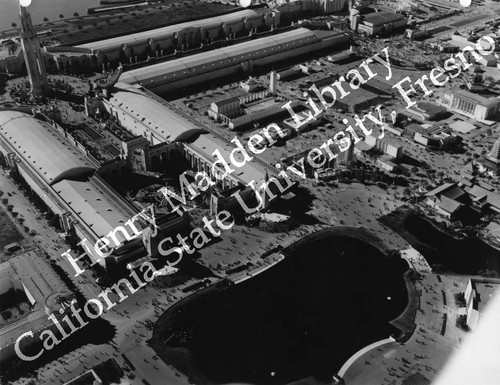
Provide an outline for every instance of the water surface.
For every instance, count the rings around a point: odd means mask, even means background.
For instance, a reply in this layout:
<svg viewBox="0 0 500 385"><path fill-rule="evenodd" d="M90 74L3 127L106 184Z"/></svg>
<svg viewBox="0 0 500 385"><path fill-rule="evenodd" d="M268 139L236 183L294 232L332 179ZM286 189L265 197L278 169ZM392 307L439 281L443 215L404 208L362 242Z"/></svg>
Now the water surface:
<svg viewBox="0 0 500 385"><path fill-rule="evenodd" d="M71 18L76 11L81 15L86 15L88 8L99 6L99 0L32 0L32 2L28 9L34 24L39 24L43 23L43 19L46 17L51 21L60 20L58 15L62 14L65 18ZM12 28L11 25L13 22L19 25L19 15L18 0L0 0L0 30L7 30Z"/></svg>
<svg viewBox="0 0 500 385"><path fill-rule="evenodd" d="M376 248L365 242L349 236L333 236L328 232L321 232L300 242L290 250L290 256L267 271L240 284L223 289L211 290L192 297L178 306L165 322L170 326L163 329L161 339L178 367L182 367L195 383L221 383L234 382L257 383L286 383L313 375L319 378L330 379L351 355L364 346L389 336L396 331L388 323L402 312L407 302L407 293L402 275L408 265L399 258L389 258Z"/></svg>
<svg viewBox="0 0 500 385"><path fill-rule="evenodd" d="M437 228L430 222L409 209L401 208L394 212L381 218L381 222L397 232L424 256L430 265L441 265L444 269L458 274L475 275L486 270L493 272L500 276L500 251L494 248L475 236L469 236L463 239L457 239Z"/></svg>

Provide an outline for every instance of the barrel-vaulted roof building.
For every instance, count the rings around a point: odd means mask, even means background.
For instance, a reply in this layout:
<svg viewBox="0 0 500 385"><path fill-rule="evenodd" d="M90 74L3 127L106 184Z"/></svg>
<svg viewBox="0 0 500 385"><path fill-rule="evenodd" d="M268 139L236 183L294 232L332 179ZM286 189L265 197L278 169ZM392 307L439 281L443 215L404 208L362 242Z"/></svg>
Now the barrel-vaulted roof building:
<svg viewBox="0 0 500 385"><path fill-rule="evenodd" d="M170 92L176 89L189 86L234 74L239 71L249 71L254 66L264 66L284 60L288 60L301 55L327 48L339 48L349 42L348 34L331 31L312 31L306 28L298 28L293 30L233 45L172 60L125 72L120 76L120 82L141 85L157 93Z"/></svg>
<svg viewBox="0 0 500 385"><path fill-rule="evenodd" d="M152 145L167 142L185 142L205 131L203 126L199 124L187 121L171 109L171 105L166 102L162 103L158 99L154 99L138 88L128 84L122 83L118 83L114 89L108 104L117 107L110 111L119 122L136 136L146 136Z"/></svg>
<svg viewBox="0 0 500 385"><path fill-rule="evenodd" d="M88 43L76 46L77 48L87 50L93 54L98 55L105 55L108 60L112 61L119 60L122 55L129 56L144 54L149 47L152 51L176 47L180 47L184 44L192 44L218 38L222 33L226 35L244 30L249 30L264 25L267 19L263 13L255 10L244 9L239 11L204 19L191 21L167 26L150 30Z"/></svg>
<svg viewBox="0 0 500 385"><path fill-rule="evenodd" d="M64 179L69 179L92 174L96 169L96 165L92 163L63 137L57 133L48 123L35 119L31 116L20 112L12 111L1 111L0 116L0 132L2 140L15 151L19 159L23 160L24 164L39 175L49 186Z"/></svg>
<svg viewBox="0 0 500 385"><path fill-rule="evenodd" d="M91 245L118 226L122 226L138 212L137 208L125 200L110 187L95 173L100 166L92 161L63 135L48 123L25 113L14 111L0 111L0 157L4 158L8 165L16 169L30 187L60 219L61 226L67 231L74 231L80 239L88 239ZM121 245L128 240L118 232L118 239Z"/></svg>

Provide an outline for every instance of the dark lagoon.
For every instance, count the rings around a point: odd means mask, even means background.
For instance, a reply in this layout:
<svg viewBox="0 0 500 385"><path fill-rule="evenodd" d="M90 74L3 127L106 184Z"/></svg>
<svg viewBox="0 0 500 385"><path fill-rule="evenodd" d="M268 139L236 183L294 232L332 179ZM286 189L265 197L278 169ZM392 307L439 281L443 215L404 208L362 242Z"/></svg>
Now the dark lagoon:
<svg viewBox="0 0 500 385"><path fill-rule="evenodd" d="M431 267L436 264L441 265L444 270L459 274L475 275L488 270L500 277L500 251L494 248L475 236L469 236L462 239L457 239L437 228L429 221L408 208L401 208L381 218L379 221L399 234L426 258Z"/></svg>
<svg viewBox="0 0 500 385"><path fill-rule="evenodd" d="M408 299L403 273L408 269L406 262L397 257L389 257L380 241L364 229L342 227L322 231L305 238L285 250L287 257L275 266L242 283L213 286L181 301L169 309L158 321L150 343L161 357L189 376L194 383L226 383L283 384L309 376L330 380L350 356L363 347L397 332L388 322L402 314Z"/></svg>

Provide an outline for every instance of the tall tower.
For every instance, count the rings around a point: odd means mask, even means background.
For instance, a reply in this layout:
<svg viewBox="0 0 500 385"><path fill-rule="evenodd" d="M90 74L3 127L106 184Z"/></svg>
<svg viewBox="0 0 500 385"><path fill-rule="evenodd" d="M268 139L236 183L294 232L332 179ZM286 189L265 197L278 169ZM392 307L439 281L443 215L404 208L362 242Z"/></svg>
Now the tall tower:
<svg viewBox="0 0 500 385"><path fill-rule="evenodd" d="M351 8L350 13L350 26L352 31L357 32L360 20L359 10L358 10L355 8Z"/></svg>
<svg viewBox="0 0 500 385"><path fill-rule="evenodd" d="M20 31L21 42L31 87L31 91L33 95L40 95L48 90L48 84L43 56L42 55L39 42L36 35L36 32L33 27L30 15L26 7L22 7L19 3L21 28Z"/></svg>
<svg viewBox="0 0 500 385"><path fill-rule="evenodd" d="M345 164L347 167L351 167L353 163L354 159L354 139L351 133L349 132L346 134L349 136L350 140L350 145L345 154Z"/></svg>
<svg viewBox="0 0 500 385"><path fill-rule="evenodd" d="M273 94L277 93L278 89L278 84L279 76L273 69L270 74L270 81L269 88L272 94L273 92Z"/></svg>
<svg viewBox="0 0 500 385"><path fill-rule="evenodd" d="M490 152L486 155L486 159L487 159L495 163L495 164L499 164L500 162L500 138L498 138L494 143Z"/></svg>

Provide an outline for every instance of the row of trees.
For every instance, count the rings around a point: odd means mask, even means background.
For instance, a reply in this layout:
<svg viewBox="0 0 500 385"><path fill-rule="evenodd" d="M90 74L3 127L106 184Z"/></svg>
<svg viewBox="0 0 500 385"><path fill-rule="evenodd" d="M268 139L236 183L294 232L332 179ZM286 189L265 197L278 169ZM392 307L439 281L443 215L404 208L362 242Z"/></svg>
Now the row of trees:
<svg viewBox="0 0 500 385"><path fill-rule="evenodd" d="M44 17L43 20L44 23L48 23L49 22L49 18L48 17ZM14 22L10 25L14 28L17 28L17 23ZM74 12L73 15L75 17L79 17L79 13L78 12ZM62 20L64 19L64 15L62 14L61 13L58 17Z"/></svg>

